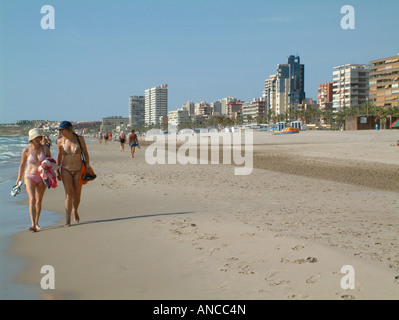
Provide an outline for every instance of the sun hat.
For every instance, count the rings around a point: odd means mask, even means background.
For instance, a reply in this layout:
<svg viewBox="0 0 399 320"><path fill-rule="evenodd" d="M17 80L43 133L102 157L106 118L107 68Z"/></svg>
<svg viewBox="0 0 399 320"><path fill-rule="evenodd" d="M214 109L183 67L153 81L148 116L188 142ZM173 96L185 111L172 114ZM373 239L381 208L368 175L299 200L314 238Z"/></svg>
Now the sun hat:
<svg viewBox="0 0 399 320"><path fill-rule="evenodd" d="M71 122L67 121L62 121L64 122L61 122L58 128L59 129L68 129L72 128L72 126Z"/></svg>
<svg viewBox="0 0 399 320"><path fill-rule="evenodd" d="M39 129L35 128L33 130L32 128L29 132L29 141L31 141L37 137L40 136L42 136L41 131L40 133Z"/></svg>

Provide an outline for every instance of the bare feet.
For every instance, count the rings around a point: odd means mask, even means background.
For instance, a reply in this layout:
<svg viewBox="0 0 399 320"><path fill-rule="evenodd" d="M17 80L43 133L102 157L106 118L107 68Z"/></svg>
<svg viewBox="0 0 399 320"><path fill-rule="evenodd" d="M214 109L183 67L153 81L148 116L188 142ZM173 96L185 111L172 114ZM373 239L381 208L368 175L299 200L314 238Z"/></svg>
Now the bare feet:
<svg viewBox="0 0 399 320"><path fill-rule="evenodd" d="M28 228L29 231L36 232L42 230L43 228L39 226L32 226Z"/></svg>
<svg viewBox="0 0 399 320"><path fill-rule="evenodd" d="M78 223L80 222L80 218L77 212L75 213L74 214L74 220L77 224Z"/></svg>

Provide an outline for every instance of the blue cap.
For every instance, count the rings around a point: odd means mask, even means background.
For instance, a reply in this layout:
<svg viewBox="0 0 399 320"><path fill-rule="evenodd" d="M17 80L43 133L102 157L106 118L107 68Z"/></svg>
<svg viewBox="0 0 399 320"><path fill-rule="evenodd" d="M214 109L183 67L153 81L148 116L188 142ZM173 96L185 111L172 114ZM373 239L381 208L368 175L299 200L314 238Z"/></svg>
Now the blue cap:
<svg viewBox="0 0 399 320"><path fill-rule="evenodd" d="M67 129L72 128L72 126L71 122L67 121L62 121L64 122L61 122L58 128L61 129Z"/></svg>

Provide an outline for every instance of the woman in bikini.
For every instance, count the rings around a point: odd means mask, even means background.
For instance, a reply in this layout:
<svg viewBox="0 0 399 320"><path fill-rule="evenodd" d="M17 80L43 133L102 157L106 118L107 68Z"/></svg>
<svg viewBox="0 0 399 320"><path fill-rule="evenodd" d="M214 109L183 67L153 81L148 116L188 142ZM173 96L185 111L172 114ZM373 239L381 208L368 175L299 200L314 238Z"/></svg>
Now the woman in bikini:
<svg viewBox="0 0 399 320"><path fill-rule="evenodd" d="M16 184L24 178L25 187L29 198L29 209L32 226L28 229L35 232L40 230L39 222L42 206L42 201L46 188L46 186L39 174L38 169L42 161L46 159L46 157L51 157L50 149L45 145L41 145L42 135L38 129L33 129L29 131L29 141L30 145L28 147L24 148L21 154L21 160Z"/></svg>
<svg viewBox="0 0 399 320"><path fill-rule="evenodd" d="M58 174L61 178L64 186L66 197L65 201L66 219L66 223L65 227L69 227L71 224L72 209L74 213L74 219L76 223L79 223L80 219L78 212L78 208L80 203L82 186L79 184L82 162L81 154L83 151L87 167L90 168L89 162L90 160L86 145L83 137L76 134L73 130L72 124L67 121L63 121L59 127L59 131L62 137L57 142L58 154L57 159L57 163L60 167Z"/></svg>

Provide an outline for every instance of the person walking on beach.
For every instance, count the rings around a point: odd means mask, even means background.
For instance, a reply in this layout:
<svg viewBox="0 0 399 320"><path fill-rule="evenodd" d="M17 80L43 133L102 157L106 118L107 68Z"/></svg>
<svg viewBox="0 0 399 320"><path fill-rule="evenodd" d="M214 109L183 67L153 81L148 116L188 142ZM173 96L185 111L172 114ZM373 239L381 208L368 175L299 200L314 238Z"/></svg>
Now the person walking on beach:
<svg viewBox="0 0 399 320"><path fill-rule="evenodd" d="M102 144L103 137L102 132L99 132L98 138L99 140L99 144Z"/></svg>
<svg viewBox="0 0 399 320"><path fill-rule="evenodd" d="M38 129L31 129L29 132L29 141L30 145L23 149L21 156L21 163L20 163L16 185L24 178L25 187L29 198L29 210L32 226L28 229L35 232L40 230L39 222L42 206L42 201L46 188L46 186L38 171L42 161L51 156L50 148L41 144L43 137Z"/></svg>
<svg viewBox="0 0 399 320"><path fill-rule="evenodd" d="M62 181L64 186L66 196L65 200L66 222L65 227L69 227L71 224L71 215L73 210L74 216L74 222L79 223L80 219L78 210L81 199L81 193L82 187L79 183L82 165L82 160L81 153L84 154L87 169L90 171L89 160L90 162L88 151L83 137L76 134L73 130L72 124L67 121L63 121L59 126L59 131L62 136L57 143L58 152L57 163L60 167L58 174Z"/></svg>
<svg viewBox="0 0 399 320"><path fill-rule="evenodd" d="M139 145L138 139L136 133L135 135L134 129L132 129L130 134L129 135L129 143L131 150L131 157L134 157L135 149L135 147Z"/></svg>
<svg viewBox="0 0 399 320"><path fill-rule="evenodd" d="M124 145L126 141L126 137L124 133L124 131L121 131L120 135L119 136L119 140L120 148L121 152L124 152Z"/></svg>

